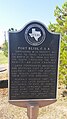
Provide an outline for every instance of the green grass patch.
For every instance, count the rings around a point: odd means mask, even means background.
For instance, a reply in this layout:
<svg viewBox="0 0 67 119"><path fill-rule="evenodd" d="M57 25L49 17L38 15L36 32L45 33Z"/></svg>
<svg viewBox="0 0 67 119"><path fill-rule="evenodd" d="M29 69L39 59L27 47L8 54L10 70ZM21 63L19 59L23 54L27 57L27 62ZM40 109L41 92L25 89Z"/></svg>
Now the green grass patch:
<svg viewBox="0 0 67 119"><path fill-rule="evenodd" d="M8 62L8 58L4 55L3 51L0 51L0 64L7 64Z"/></svg>

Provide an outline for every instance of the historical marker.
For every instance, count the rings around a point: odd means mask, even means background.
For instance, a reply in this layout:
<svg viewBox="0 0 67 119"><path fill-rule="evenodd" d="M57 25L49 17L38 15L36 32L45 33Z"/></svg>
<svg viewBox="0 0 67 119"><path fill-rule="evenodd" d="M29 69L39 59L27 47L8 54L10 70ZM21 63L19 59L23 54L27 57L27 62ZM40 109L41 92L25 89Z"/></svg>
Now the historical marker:
<svg viewBox="0 0 67 119"><path fill-rule="evenodd" d="M57 93L57 89L58 71L58 66L59 50L60 34L52 33L48 31L44 25L39 22L32 22L28 24L20 31L16 32L9 32L9 100L22 101L31 100L29 101L36 100L47 100L56 99Z"/></svg>

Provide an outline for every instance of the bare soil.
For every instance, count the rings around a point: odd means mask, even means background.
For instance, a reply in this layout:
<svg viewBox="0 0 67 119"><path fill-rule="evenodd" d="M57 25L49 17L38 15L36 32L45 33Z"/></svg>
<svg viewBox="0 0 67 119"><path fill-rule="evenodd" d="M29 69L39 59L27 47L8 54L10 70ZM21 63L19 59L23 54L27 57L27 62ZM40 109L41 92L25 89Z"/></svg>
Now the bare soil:
<svg viewBox="0 0 67 119"><path fill-rule="evenodd" d="M60 85L62 86L58 87L58 98L56 102L48 106L40 108L39 111L38 118L36 119L67 119L67 96L63 96L63 91L65 90L64 87L65 86ZM0 119L28 119L27 114L27 110L26 108L20 107L15 106L8 103L8 89L0 89ZM4 74L2 73L0 73L0 79L2 79L3 77L4 80L7 79L7 72L4 72Z"/></svg>

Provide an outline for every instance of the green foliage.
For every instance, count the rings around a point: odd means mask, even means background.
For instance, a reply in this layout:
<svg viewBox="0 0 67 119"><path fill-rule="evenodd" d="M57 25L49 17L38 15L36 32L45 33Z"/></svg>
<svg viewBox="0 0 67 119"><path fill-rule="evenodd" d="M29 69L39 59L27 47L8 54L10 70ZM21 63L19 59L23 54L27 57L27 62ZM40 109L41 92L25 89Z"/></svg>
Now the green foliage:
<svg viewBox="0 0 67 119"><path fill-rule="evenodd" d="M7 64L8 62L8 58L4 55L3 51L0 51L0 64Z"/></svg>
<svg viewBox="0 0 67 119"><path fill-rule="evenodd" d="M60 55L60 60L59 73L59 77L60 83L64 83L67 87L67 2L65 2L62 6L62 8L59 8L57 5L55 11L54 10L54 15L56 18L56 23L54 24L50 23L49 27L49 31L50 30L53 32L57 32L61 33L61 40Z"/></svg>
<svg viewBox="0 0 67 119"><path fill-rule="evenodd" d="M17 29L11 28L9 28L9 31L17 31Z"/></svg>
<svg viewBox="0 0 67 119"><path fill-rule="evenodd" d="M3 48L4 54L7 58L8 56L8 43L6 39L5 40L5 41L3 45ZM11 28L10 27L9 31L17 31L17 29Z"/></svg>
<svg viewBox="0 0 67 119"><path fill-rule="evenodd" d="M8 56L8 43L6 39L3 45L3 48L4 54L7 58Z"/></svg>

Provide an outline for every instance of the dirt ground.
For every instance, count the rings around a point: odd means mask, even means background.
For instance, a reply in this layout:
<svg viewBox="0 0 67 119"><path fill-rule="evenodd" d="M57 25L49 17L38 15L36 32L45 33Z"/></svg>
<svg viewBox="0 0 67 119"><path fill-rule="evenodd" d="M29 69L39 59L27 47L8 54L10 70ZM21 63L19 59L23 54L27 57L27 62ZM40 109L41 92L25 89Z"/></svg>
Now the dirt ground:
<svg viewBox="0 0 67 119"><path fill-rule="evenodd" d="M56 102L48 106L40 108L39 111L38 118L36 119L67 119L67 96L63 96L64 86L60 86L58 89L58 98ZM27 109L25 108L15 106L8 103L8 89L0 89L0 119L28 119L27 114ZM3 75L5 80L5 75L7 78L7 74L5 73L6 74L0 74L0 79L2 76Z"/></svg>
<svg viewBox="0 0 67 119"><path fill-rule="evenodd" d="M58 88L59 96L57 102L54 103L50 105L39 109L39 111L38 118L36 119L67 119L67 97L63 97L62 94L62 90L64 90L60 88L59 90ZM0 89L0 119L28 119L27 114L27 109L20 107L15 106L8 103L8 93L7 89Z"/></svg>

